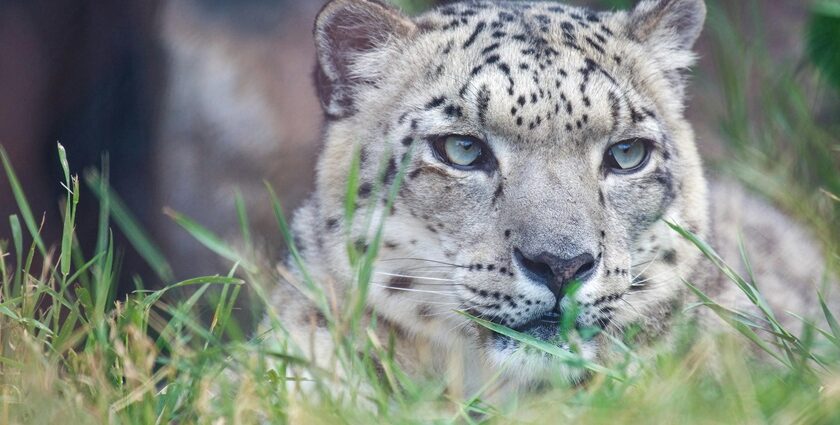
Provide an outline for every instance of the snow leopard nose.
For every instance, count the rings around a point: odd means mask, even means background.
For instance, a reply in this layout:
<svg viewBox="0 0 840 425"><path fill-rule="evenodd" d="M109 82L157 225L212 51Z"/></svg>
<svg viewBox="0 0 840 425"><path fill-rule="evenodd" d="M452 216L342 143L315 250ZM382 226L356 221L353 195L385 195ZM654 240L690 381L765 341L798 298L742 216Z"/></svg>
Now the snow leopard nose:
<svg viewBox="0 0 840 425"><path fill-rule="evenodd" d="M536 255L528 255L515 247L514 255L521 268L529 278L546 286L554 295L558 301L565 295L564 291L570 282L575 280L582 281L591 276L596 264L595 258L590 253L584 253L571 258L564 258L544 251Z"/></svg>

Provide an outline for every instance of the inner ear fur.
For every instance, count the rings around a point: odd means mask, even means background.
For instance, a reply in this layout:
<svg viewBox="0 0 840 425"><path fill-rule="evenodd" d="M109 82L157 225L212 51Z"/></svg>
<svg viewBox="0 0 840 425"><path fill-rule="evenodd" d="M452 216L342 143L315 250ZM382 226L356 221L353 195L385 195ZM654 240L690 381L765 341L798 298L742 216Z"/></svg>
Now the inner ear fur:
<svg viewBox="0 0 840 425"><path fill-rule="evenodd" d="M409 38L417 30L415 24L398 10L391 6L375 0L333 0L323 7L316 19L314 33L317 55L317 65L315 74L316 86L325 113L331 118L339 118L351 115L355 112L354 103L354 92L357 85L373 83L376 78L375 70L367 70L354 66L360 55L387 47L391 43Z"/></svg>

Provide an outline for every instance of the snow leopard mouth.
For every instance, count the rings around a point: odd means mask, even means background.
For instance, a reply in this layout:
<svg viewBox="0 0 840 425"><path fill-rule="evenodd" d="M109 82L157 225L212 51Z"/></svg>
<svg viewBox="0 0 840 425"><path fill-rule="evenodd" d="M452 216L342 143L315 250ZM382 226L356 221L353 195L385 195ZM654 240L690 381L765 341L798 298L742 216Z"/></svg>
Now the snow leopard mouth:
<svg viewBox="0 0 840 425"><path fill-rule="evenodd" d="M565 346L566 339L570 332L574 332L584 340L590 340L604 329L605 325L601 324L594 326L585 326L576 320L573 324L563 323L564 317L562 313L555 311L550 311L538 317L517 326L509 327L515 331L536 338L542 341L551 342L560 346ZM504 334L493 331L495 339L507 343L514 339Z"/></svg>
<svg viewBox="0 0 840 425"><path fill-rule="evenodd" d="M555 340L559 336L561 328L561 323L562 315L555 311L550 311L530 321L511 328L513 330L536 338L545 341ZM494 332L496 338L509 339L511 337Z"/></svg>

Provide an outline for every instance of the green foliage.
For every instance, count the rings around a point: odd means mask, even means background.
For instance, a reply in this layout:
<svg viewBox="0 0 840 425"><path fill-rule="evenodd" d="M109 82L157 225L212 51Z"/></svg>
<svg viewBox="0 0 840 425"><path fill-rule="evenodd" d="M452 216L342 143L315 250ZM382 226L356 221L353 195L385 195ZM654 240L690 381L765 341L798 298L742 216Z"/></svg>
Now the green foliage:
<svg viewBox="0 0 840 425"><path fill-rule="evenodd" d="M427 9L435 4L435 0L388 0L392 3L399 7L404 11L409 14L416 14L421 12Z"/></svg>
<svg viewBox="0 0 840 425"><path fill-rule="evenodd" d="M831 252L838 243L836 235L840 234L840 160L840 129L837 119L840 109L835 96L826 96L830 91L811 68L792 60L781 62L773 57L760 29L765 27L759 21L755 25L759 30L751 31L738 22L729 11L733 3L712 0L709 5L707 38L712 42L712 61L717 67L715 74L706 77L706 89L715 90L721 97L721 139L726 148L726 158L712 165L719 170L734 176L814 227ZM751 2L754 19L759 19L760 9L755 2Z"/></svg>
<svg viewBox="0 0 840 425"><path fill-rule="evenodd" d="M812 7L808 29L807 47L810 59L820 70L827 79L840 91L840 2L835 1L822 1L817 3Z"/></svg>
<svg viewBox="0 0 840 425"><path fill-rule="evenodd" d="M630 0L600 0L598 4L604 8L609 9L626 10L631 8L635 3L634 1Z"/></svg>

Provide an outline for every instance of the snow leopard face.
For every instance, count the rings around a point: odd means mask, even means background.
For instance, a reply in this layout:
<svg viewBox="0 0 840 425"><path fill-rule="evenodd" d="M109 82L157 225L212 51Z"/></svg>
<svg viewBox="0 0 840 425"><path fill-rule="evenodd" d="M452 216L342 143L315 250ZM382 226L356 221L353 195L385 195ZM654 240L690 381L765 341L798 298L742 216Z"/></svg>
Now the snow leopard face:
<svg viewBox="0 0 840 425"><path fill-rule="evenodd" d="M706 230L705 186L690 127L683 118L683 74L694 58L690 50L702 27L706 7L701 0L644 0L629 12L596 12L552 2L468 1L447 5L411 19L385 4L369 0L334 0L318 16L315 33L318 50L317 87L328 120L313 206L295 222L319 229L302 242L311 260L323 264L338 281L353 276L347 257L348 236L362 248L373 240L367 212L386 222L368 305L407 337L421 335L447 347L456 343L470 348L485 363L505 365L512 376L531 384L556 371L575 377L577 373L550 358L521 350L518 342L475 324L455 311L459 309L594 359L603 354L604 332L620 335L630 324L654 334L664 326L681 291L680 271L692 267L697 257L662 221L675 221L702 235ZM345 223L347 176L355 153L361 154L355 219ZM387 194L398 183L392 206L388 207ZM570 338L562 322L580 332Z"/></svg>

